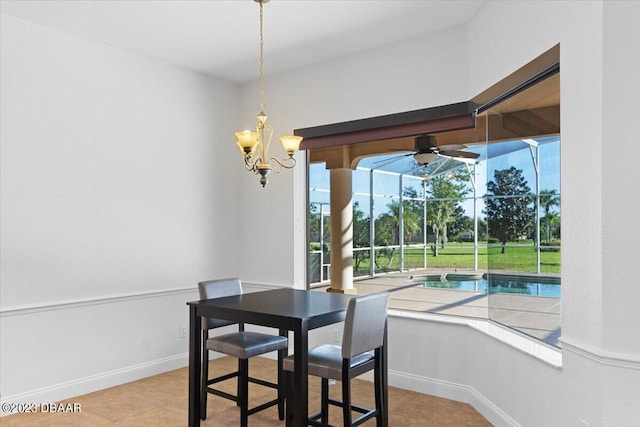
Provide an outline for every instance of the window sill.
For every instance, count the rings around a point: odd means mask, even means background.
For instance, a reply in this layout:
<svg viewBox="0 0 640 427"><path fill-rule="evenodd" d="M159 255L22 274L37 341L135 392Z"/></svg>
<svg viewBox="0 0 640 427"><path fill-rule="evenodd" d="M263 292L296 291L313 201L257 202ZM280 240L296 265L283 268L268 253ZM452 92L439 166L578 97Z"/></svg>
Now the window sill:
<svg viewBox="0 0 640 427"><path fill-rule="evenodd" d="M387 314L391 317L420 320L432 322L462 325L472 328L537 359L557 369L562 369L562 354L561 350L538 341L488 320L448 316L429 313L414 312L402 310L389 309Z"/></svg>

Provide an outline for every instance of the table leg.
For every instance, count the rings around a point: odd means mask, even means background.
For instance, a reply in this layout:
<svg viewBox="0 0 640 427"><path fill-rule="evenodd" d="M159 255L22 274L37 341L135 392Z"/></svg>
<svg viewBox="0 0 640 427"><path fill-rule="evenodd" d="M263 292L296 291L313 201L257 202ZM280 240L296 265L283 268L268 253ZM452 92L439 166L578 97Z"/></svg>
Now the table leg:
<svg viewBox="0 0 640 427"><path fill-rule="evenodd" d="M200 409L201 405L200 396L201 368L201 317L196 315L196 306L190 306L190 320L189 343L189 427L200 427Z"/></svg>
<svg viewBox="0 0 640 427"><path fill-rule="evenodd" d="M388 349L387 332L388 322L385 322L383 342L382 357L382 375L383 397L383 418L382 423L384 427L388 427L389 424L388 421L389 414L388 409Z"/></svg>
<svg viewBox="0 0 640 427"><path fill-rule="evenodd" d="M308 325L303 321L299 327L294 332L294 361L293 384L294 389L293 394L293 427L299 427L308 426L308 412Z"/></svg>

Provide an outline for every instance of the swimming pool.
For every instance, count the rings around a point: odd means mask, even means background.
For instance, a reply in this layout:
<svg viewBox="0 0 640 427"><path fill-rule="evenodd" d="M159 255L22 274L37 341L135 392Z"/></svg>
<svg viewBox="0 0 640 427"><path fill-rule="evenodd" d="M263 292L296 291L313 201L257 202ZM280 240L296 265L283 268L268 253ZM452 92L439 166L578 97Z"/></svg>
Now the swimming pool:
<svg viewBox="0 0 640 427"><path fill-rule="evenodd" d="M456 290L467 291L482 292L486 293L489 286L489 294L499 293L503 293L557 298L561 298L561 287L560 278L541 276L523 276L499 274L468 275L460 274L442 274L444 275L427 276L422 284L423 287L432 288L452 289Z"/></svg>

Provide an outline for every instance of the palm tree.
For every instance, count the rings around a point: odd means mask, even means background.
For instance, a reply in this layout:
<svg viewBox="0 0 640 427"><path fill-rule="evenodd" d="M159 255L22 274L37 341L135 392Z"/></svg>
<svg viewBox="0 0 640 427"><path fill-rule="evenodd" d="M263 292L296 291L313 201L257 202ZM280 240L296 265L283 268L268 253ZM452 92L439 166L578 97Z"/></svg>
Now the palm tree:
<svg viewBox="0 0 640 427"><path fill-rule="evenodd" d="M389 211L379 216L376 220L376 245L391 246L400 244L399 227L401 219L400 212L400 205L399 201L393 201L386 205ZM402 218L404 234L402 237L406 244L412 234L420 231L420 219L414 209L404 208ZM381 255L388 257L388 262L385 268L389 268L393 261L396 250L395 248L388 248L379 251ZM375 260L377 266L378 264L378 259Z"/></svg>
<svg viewBox="0 0 640 427"><path fill-rule="evenodd" d="M551 212L552 208L559 205L559 199L557 191L554 189L550 190L542 190L540 193L540 204L543 208L545 213L544 217L545 221L546 231L546 243L550 245L551 237L551 224L555 217L554 213Z"/></svg>
<svg viewBox="0 0 640 427"><path fill-rule="evenodd" d="M403 242L408 243L407 241L411 235L419 231L420 231L420 220L414 211L405 207L402 216L404 236L403 237ZM398 236L400 220L400 203L397 201L393 201L387 205L390 213L384 214L390 217L390 220L393 225L392 238L392 242L398 244L400 243Z"/></svg>

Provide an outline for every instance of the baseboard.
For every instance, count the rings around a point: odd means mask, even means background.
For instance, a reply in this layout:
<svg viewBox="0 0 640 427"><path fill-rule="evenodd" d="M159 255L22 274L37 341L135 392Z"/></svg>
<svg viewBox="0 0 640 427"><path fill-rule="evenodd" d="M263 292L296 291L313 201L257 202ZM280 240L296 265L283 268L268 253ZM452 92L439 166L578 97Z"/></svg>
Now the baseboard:
<svg viewBox="0 0 640 427"><path fill-rule="evenodd" d="M69 396L77 396L119 385L188 366L188 353L173 356L95 375L12 396L2 397L3 408L5 403L48 403L61 401L74 402ZM462 402L468 403L486 418L495 426L516 427L520 425L482 395L470 386L389 370L389 385L396 387ZM2 411L1 416L10 415Z"/></svg>
<svg viewBox="0 0 640 427"><path fill-rule="evenodd" d="M496 427L519 427L520 425L494 404L471 386L410 374L398 371L389 370L388 375L389 385L391 386L444 398L470 404L477 411Z"/></svg>
<svg viewBox="0 0 640 427"><path fill-rule="evenodd" d="M63 400L73 404L73 398L68 396L78 396L145 378L151 376L188 366L188 353L184 353L157 360L147 362L67 382L58 384L12 396L2 396L2 408L5 408L5 404L20 403L38 404L58 402ZM11 415L3 410L0 416Z"/></svg>

